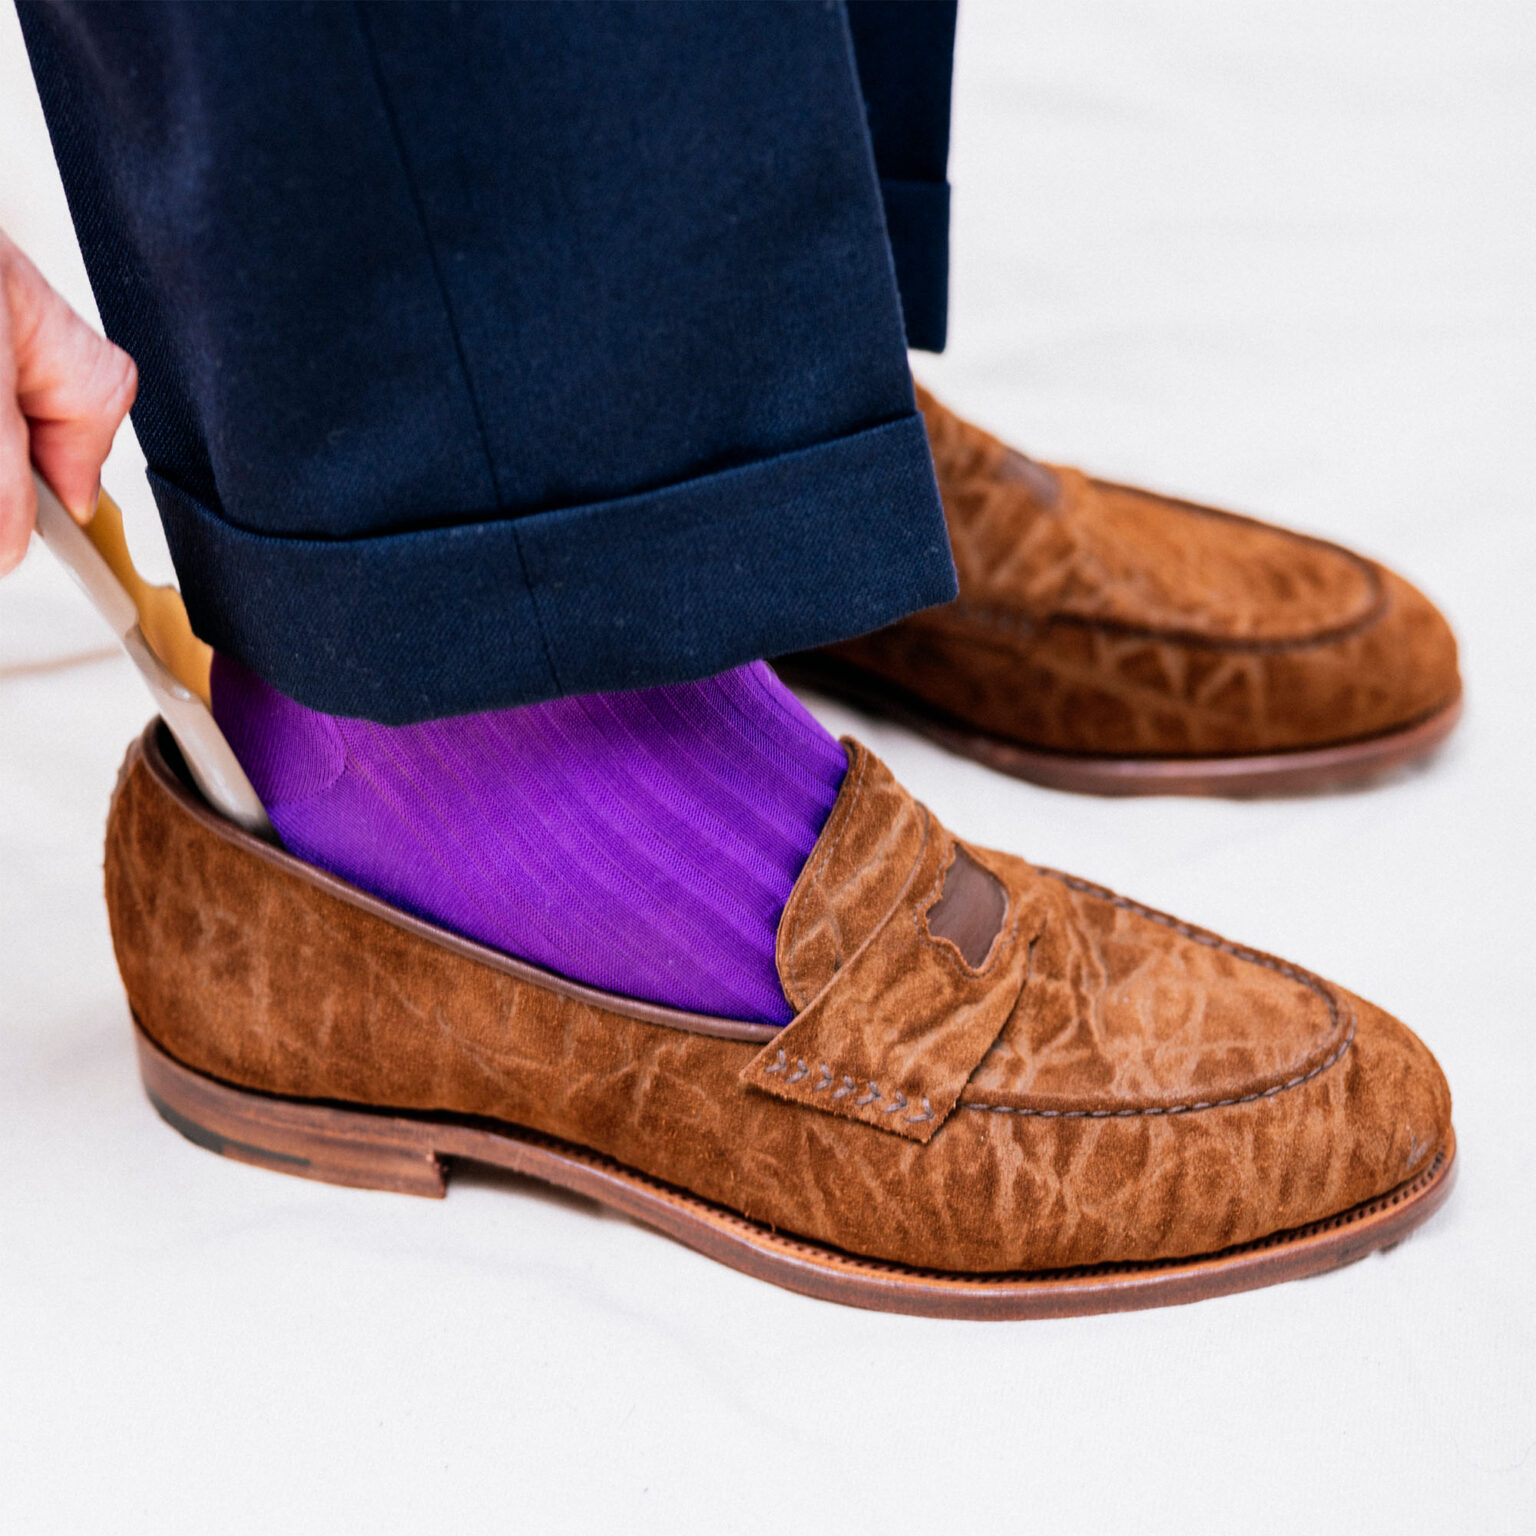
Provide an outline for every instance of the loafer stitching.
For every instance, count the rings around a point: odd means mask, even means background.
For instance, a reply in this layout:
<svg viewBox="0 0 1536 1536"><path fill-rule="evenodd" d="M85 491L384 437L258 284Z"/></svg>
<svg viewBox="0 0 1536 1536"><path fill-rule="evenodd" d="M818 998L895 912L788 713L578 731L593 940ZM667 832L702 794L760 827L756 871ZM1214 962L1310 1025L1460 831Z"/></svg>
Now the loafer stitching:
<svg viewBox="0 0 1536 1536"><path fill-rule="evenodd" d="M805 1058L795 1058L792 1063L781 1046L772 1063L762 1069L765 1076L786 1073L785 1083L800 1081L811 1073ZM856 1106L863 1107L880 1104L883 1094L874 1081L866 1079L866 1091L853 1101ZM810 1092L820 1092L831 1086L838 1075L828 1063L818 1063L819 1080L811 1085ZM929 1098L919 1094L921 1111L904 1117L908 1124L926 1123L935 1117ZM912 1106L906 1095L898 1091L891 1102L881 1107L882 1114L898 1113ZM833 1099L841 1099L852 1093L857 1085L853 1077L843 1073L840 1086L832 1093Z"/></svg>
<svg viewBox="0 0 1536 1536"><path fill-rule="evenodd" d="M1344 1039L1331 1055L1308 1072L1254 1093L1222 1099L1174 1105L1111 1110L1051 1110L982 1103L961 1103L958 1108L998 1114L1008 1114L1027 1117L1101 1119L1183 1114L1250 1103L1275 1096L1303 1085L1333 1066L1342 1058L1354 1039L1356 1027L1352 1020Z"/></svg>
<svg viewBox="0 0 1536 1536"><path fill-rule="evenodd" d="M1007 638L1034 640L1058 625L1088 630L1116 638L1177 645L1194 650L1238 654L1290 654L1326 648L1354 638L1381 622L1390 608L1389 595L1377 572L1368 566L1377 597L1362 616L1348 624L1294 639L1261 639L1221 638L1173 629L1160 629L1074 614L1052 614L1037 618L1027 613L958 600L934 617L964 620Z"/></svg>
<svg viewBox="0 0 1536 1536"><path fill-rule="evenodd" d="M1350 639L1378 623L1390 609L1390 594L1379 567L1353 550L1258 518L1091 476L1082 476L1083 484L1099 492L1127 492L1204 519L1256 528L1281 537L1284 541L1327 551L1364 574L1373 597L1366 611L1352 621L1319 630L1306 638L1266 640L1223 639L1173 627L1133 624L1074 613L1058 613L1041 616L969 602L962 597L936 611L935 617L946 614L958 615L994 632L1029 639L1059 623L1122 638L1174 643L1197 649L1246 654L1279 654L1323 648ZM982 456L958 475L963 479L979 473L995 486L1000 482L996 470L986 468ZM1060 475L1061 467L1045 465Z"/></svg>
<svg viewBox="0 0 1536 1536"><path fill-rule="evenodd" d="M1049 868L1036 867L1040 875L1166 926L1189 940L1227 953L1247 963L1259 965L1309 988L1324 1000L1335 1028L1339 1022L1339 1008L1330 986L1301 968L1213 935L1090 882ZM1345 1054L1355 1038L1357 1023L1352 1013L1343 1041L1323 1060L1308 1071L1265 1089L1244 1095L1165 1106L1088 1110L1052 1110L977 1102L961 1102L956 1108L980 1112L1040 1118L1108 1119L1182 1114L1255 1102L1300 1087L1335 1065Z"/></svg>

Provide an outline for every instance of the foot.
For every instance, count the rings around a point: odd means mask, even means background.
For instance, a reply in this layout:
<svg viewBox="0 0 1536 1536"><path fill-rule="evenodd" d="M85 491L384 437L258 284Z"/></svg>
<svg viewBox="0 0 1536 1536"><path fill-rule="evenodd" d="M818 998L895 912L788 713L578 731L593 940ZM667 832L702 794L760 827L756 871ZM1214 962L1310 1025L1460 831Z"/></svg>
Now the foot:
<svg viewBox="0 0 1536 1536"><path fill-rule="evenodd" d="M219 654L211 673L213 711L288 851L420 917L576 980L689 1011L783 1024L791 1015L775 972L774 945L779 916L837 795L847 763L843 750L761 662L694 683L582 697L395 728L321 713L286 698L237 662Z"/></svg>
<svg viewBox="0 0 1536 1536"><path fill-rule="evenodd" d="M1029 459L958 417L919 388L959 575L959 598L867 636L786 661L790 676L905 720L965 754L1040 783L1099 792L1260 792L1299 789L1371 776L1430 752L1453 727L1461 701L1456 642L1446 621L1425 597L1391 571L1339 547L1244 517L1089 478Z"/></svg>

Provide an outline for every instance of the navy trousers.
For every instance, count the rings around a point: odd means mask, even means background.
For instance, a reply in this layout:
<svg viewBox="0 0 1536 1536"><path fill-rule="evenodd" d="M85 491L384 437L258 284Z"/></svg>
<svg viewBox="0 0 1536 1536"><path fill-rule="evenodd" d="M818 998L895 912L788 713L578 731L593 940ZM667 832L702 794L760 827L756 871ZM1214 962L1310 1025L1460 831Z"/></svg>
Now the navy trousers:
<svg viewBox="0 0 1536 1536"><path fill-rule="evenodd" d="M19 2L23 32L105 330L138 361L142 388L133 416L194 628L308 706L392 723L688 678L865 631L954 595L953 567L904 345L942 346L947 262L947 146L954 7L948 4L83 5Z"/></svg>

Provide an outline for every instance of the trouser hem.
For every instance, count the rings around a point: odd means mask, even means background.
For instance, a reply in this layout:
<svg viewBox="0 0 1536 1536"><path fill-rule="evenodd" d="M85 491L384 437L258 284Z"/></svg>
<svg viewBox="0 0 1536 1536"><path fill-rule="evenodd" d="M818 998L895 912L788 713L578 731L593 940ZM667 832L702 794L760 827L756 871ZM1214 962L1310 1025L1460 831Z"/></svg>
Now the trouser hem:
<svg viewBox="0 0 1536 1536"><path fill-rule="evenodd" d="M356 539L277 537L235 527L161 475L150 477L195 630L309 708L393 724L522 704L564 695L656 685L710 675L741 663L851 638L956 595L955 575L923 423L915 414L815 446L614 501Z"/></svg>

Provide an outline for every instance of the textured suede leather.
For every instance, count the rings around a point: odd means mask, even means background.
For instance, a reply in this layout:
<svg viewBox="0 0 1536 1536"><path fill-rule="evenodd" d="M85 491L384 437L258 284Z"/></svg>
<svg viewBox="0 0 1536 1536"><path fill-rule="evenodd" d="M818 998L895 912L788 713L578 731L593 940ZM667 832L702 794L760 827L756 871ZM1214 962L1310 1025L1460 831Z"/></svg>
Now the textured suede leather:
<svg viewBox="0 0 1536 1536"><path fill-rule="evenodd" d="M288 1096L495 1117L578 1143L770 1225L875 1258L958 1272L1036 1270L1207 1253L1333 1215L1394 1188L1430 1163L1450 1128L1450 1095L1432 1056L1400 1023L1319 978L1088 885L991 851L965 850L1004 886L1004 917L979 967L926 927L956 853L950 835L861 748L850 742L850 776L780 926L779 963L798 1017L776 1040L722 1039L628 1012L625 1000L573 996L396 921L210 818L135 747L108 820L106 881L114 944L132 1007L152 1038L189 1067L235 1084ZM872 1079L881 1099L830 1112L867 1092ZM767 1075L781 1044L793 1069ZM861 1089L834 1102L845 1071ZM909 1125L926 1095L935 1118Z"/></svg>
<svg viewBox="0 0 1536 1536"><path fill-rule="evenodd" d="M1027 459L952 413L919 388L959 577L958 600L828 650L828 654L964 724L1022 745L1085 754L1164 756L1250 754L1315 747L1377 735L1420 720L1451 702L1460 691L1455 639L1430 601L1391 572L1342 548L1247 518L1099 480Z"/></svg>

